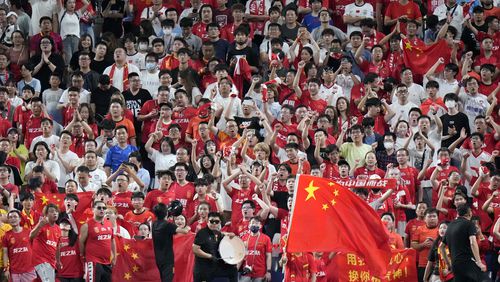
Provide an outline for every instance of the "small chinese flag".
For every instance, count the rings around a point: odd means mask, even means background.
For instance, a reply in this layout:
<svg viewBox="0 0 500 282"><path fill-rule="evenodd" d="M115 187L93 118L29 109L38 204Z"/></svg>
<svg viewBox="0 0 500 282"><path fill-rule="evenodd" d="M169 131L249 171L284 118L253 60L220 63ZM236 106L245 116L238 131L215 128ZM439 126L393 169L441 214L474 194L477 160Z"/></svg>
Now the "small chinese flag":
<svg viewBox="0 0 500 282"><path fill-rule="evenodd" d="M311 252L315 251L330 252L352 252L363 258L372 272L381 276L385 274L391 256L391 252L388 242L388 236L377 213L363 200L347 189L327 179L315 177L308 175L298 175L289 230L286 252Z"/></svg>
<svg viewBox="0 0 500 282"><path fill-rule="evenodd" d="M112 281L120 281L124 282L128 281L133 282L133 281L150 282L160 281L160 275L156 263L152 239L141 240L127 239L117 236L115 240L116 244L117 254L116 264L113 268Z"/></svg>
<svg viewBox="0 0 500 282"><path fill-rule="evenodd" d="M402 43L404 64L409 68L416 74L424 75L436 62L441 56L444 60L445 64L449 62L451 56L450 49L444 39L437 42L431 45L415 45L411 43L408 39L403 39ZM437 72L441 71L444 67L444 65L437 69Z"/></svg>

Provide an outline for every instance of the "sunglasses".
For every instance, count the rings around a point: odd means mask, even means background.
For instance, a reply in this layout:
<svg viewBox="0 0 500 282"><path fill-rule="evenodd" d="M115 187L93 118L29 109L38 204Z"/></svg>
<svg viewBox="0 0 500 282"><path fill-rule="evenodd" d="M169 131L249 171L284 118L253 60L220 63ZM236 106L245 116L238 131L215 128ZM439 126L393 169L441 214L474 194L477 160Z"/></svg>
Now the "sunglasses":
<svg viewBox="0 0 500 282"><path fill-rule="evenodd" d="M218 224L222 221L218 220L210 220L208 221L212 224Z"/></svg>
<svg viewBox="0 0 500 282"><path fill-rule="evenodd" d="M97 210L105 210L106 208L107 207L99 206L101 207L96 207Z"/></svg>

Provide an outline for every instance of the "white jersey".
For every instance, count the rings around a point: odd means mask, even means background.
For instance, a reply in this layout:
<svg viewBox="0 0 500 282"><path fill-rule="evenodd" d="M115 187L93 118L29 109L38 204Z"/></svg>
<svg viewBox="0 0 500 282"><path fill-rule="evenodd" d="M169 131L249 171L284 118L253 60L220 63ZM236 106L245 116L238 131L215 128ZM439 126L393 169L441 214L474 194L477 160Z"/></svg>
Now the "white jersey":
<svg viewBox="0 0 500 282"><path fill-rule="evenodd" d="M359 6L355 3L351 3L351 4L345 6L345 8L344 15L351 16L364 17L373 19L374 17L374 10L372 5L368 3L364 3L363 5ZM347 36L348 36L354 31L361 31L361 27L359 26L359 22L356 23L356 25L350 24L347 25Z"/></svg>

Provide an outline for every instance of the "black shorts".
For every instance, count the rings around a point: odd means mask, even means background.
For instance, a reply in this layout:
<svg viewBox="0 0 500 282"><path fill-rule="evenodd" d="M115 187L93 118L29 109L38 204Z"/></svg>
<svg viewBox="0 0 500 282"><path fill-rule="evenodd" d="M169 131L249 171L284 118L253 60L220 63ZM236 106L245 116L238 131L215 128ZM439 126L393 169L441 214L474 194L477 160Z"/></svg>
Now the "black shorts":
<svg viewBox="0 0 500 282"><path fill-rule="evenodd" d="M157 264L157 267L160 273L161 278L161 282L169 282L173 281L174 273L174 265L168 264L160 264L162 265Z"/></svg>
<svg viewBox="0 0 500 282"><path fill-rule="evenodd" d="M488 277L486 272L482 272L480 268L476 264L472 259L470 262L465 262L455 263L453 266L454 282L481 282L492 281Z"/></svg>
<svg viewBox="0 0 500 282"><path fill-rule="evenodd" d="M85 262L85 281L90 282L111 282L112 280L112 270L111 265L106 265L93 262Z"/></svg>

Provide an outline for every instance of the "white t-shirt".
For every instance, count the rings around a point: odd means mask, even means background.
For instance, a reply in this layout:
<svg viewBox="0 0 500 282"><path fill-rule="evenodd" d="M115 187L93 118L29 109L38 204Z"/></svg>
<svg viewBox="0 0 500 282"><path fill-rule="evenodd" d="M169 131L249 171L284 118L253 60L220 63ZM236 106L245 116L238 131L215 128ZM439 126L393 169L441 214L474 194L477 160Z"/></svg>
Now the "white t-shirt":
<svg viewBox="0 0 500 282"><path fill-rule="evenodd" d="M59 12L58 14L59 18L58 18L60 25L60 33L61 37L63 40L69 35L75 36L79 38L80 38L80 22L79 18L80 18L79 12L75 12L71 14L67 13L65 8L62 8Z"/></svg>
<svg viewBox="0 0 500 282"><path fill-rule="evenodd" d="M42 141L46 143L49 147L50 148L58 148L59 146L59 141L60 137L55 135L52 135L47 138L43 137L43 135L39 135L41 136L38 136L33 139L29 149L29 152L33 152L34 147L37 142Z"/></svg>
<svg viewBox="0 0 500 282"><path fill-rule="evenodd" d="M31 31L30 35L33 35L38 33L41 32L40 27L39 21L41 17L46 16L52 18L53 13L56 12L57 8L57 1L55 0L31 0L30 2L32 7L31 26Z"/></svg>
<svg viewBox="0 0 500 282"><path fill-rule="evenodd" d="M55 157L55 161L58 163L60 171L60 176L58 183L58 187L64 187L67 180L72 179L72 171L68 172L66 170L59 158L60 157L62 159L67 163L72 166L76 166L78 163L79 159L77 154L71 151L69 151L64 154L59 153L57 153L59 157Z"/></svg>
<svg viewBox="0 0 500 282"><path fill-rule="evenodd" d="M155 13L151 5L151 7L144 8L141 15L141 20L146 19L150 19L154 16L154 12ZM156 35L160 35L160 33L162 30L160 19L156 16L151 22ZM166 7L162 7L158 12L158 14L162 17L164 17L166 13Z"/></svg>
<svg viewBox="0 0 500 282"><path fill-rule="evenodd" d="M459 94L459 99L462 104L463 108L463 113L466 114L469 120L469 125L471 129L474 128L474 119L479 115L485 115L490 105L485 95L477 93L475 96L470 95L464 92Z"/></svg>
<svg viewBox="0 0 500 282"><path fill-rule="evenodd" d="M113 86L122 92L124 91L124 84L123 86L124 79L127 79L127 77L124 77L124 70L123 66L121 67L116 66L114 74L112 78L111 78L113 82ZM140 77L141 73L138 67L133 64L128 64L128 72L129 74L133 72L135 72L139 74ZM111 70L113 66L112 64L111 66L109 66L105 69L103 74L110 75Z"/></svg>
<svg viewBox="0 0 500 282"><path fill-rule="evenodd" d="M320 99L324 100L328 102L329 102L330 96L334 95L333 96L332 103L328 105L336 106L337 99L340 97L345 97L345 96L342 89L339 85L335 84L334 84L329 88L327 87L323 84L321 84L319 91L319 95Z"/></svg>
<svg viewBox="0 0 500 282"><path fill-rule="evenodd" d="M456 4L456 8L454 7L450 9L444 4L442 4L435 8L435 9L433 14L438 17L439 22L440 21L446 19L449 13L450 15L453 11L453 13L450 25L456 28L457 32L457 38L461 37L462 30L462 26L464 19L464 14L462 5Z"/></svg>
<svg viewBox="0 0 500 282"><path fill-rule="evenodd" d="M56 161L50 160L45 160L43 165L44 165L51 174L56 178L55 182L57 182L61 177L59 165ZM27 175L32 172L33 169L36 165L37 167L36 162L31 161L26 164L25 171L25 175Z"/></svg>
<svg viewBox="0 0 500 282"><path fill-rule="evenodd" d="M456 93L457 89L461 86L459 86L459 82L455 79L454 81L450 83L446 80L440 77L436 76L435 75L434 80L439 83L439 87L438 96L442 98L444 98L445 95L449 93ZM425 77L424 76L423 85L425 86L429 80Z"/></svg>
<svg viewBox="0 0 500 282"><path fill-rule="evenodd" d="M98 187L100 188L104 184L107 179L107 175L106 174L102 169L98 168L94 169L96 170L90 171L90 182L94 184Z"/></svg>
<svg viewBox="0 0 500 282"><path fill-rule="evenodd" d="M142 53L138 52L137 52L133 55L127 55L127 62L136 66L139 67L140 70L144 70L145 68L145 59L146 55Z"/></svg>
<svg viewBox="0 0 500 282"><path fill-rule="evenodd" d="M79 103L90 103L91 94L92 93L87 90L82 88L80 92ZM65 104L68 103L68 89L64 90L59 100L60 105L61 104Z"/></svg>
<svg viewBox="0 0 500 282"><path fill-rule="evenodd" d="M158 70L153 73L151 73L146 70L145 70L141 72L141 76L142 88L148 90L153 99L157 98L158 87L160 86L160 81L158 76L159 72L159 70Z"/></svg>
<svg viewBox="0 0 500 282"><path fill-rule="evenodd" d="M407 103L408 104L402 105L398 103L400 102L396 101L390 105L390 108L395 114L390 121L392 126L394 127L398 121L399 120L403 120L408 121L409 119L409 111L413 108L418 106L411 102L407 102Z"/></svg>
<svg viewBox="0 0 500 282"><path fill-rule="evenodd" d="M372 5L368 3L364 3L363 5L359 6L355 3L352 3L345 6L344 15L351 16L364 17L373 19L374 15L374 10ZM361 31L361 27L360 26L356 26L352 24L348 24L347 27L347 36L348 36L354 31ZM359 22L357 22L356 25L359 25Z"/></svg>

